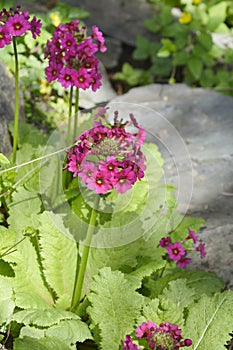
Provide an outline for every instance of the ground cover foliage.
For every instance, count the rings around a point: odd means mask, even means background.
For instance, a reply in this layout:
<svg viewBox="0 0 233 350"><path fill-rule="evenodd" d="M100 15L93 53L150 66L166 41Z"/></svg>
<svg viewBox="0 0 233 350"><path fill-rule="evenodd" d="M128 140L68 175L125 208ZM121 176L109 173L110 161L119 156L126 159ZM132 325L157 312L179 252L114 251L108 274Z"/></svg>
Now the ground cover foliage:
<svg viewBox="0 0 233 350"><path fill-rule="evenodd" d="M114 75L115 79L124 81L130 86L144 85L155 82L175 84L177 82L183 82L193 86L211 87L218 91L232 95L232 90L233 84L231 71L232 72L233 51L232 44L232 27L233 19L232 5L231 1L215 0L166 0L162 1L156 0L149 1L154 5L154 13L152 17L145 20L144 24L147 30L154 36L154 40L142 36L138 36L136 42L136 47L132 55L135 61L135 65L125 62L122 67L122 70ZM141 60L146 61L147 69L134 69Z"/></svg>
<svg viewBox="0 0 233 350"><path fill-rule="evenodd" d="M0 349L28 350L75 349L81 344L88 349L93 345L100 349L122 349L126 335L135 336L135 328L148 321L158 324L168 322L181 328L183 338L191 339L190 350L225 349L224 344L231 339L232 325L233 292L225 289L223 281L214 274L201 271L187 271L179 266L160 241L168 236L172 243L181 241L191 258L191 253L204 254L204 250L195 246L199 229L205 224L201 218L185 217L179 213L173 187L162 183L164 162L157 146L151 143L145 143L142 149L146 157L145 177L135 183L130 195L113 192L101 199L101 207L96 212L96 228L89 252L80 302L74 306L74 291L82 257L85 251L85 230L92 217L91 205L96 195L93 191L87 194L79 184L77 178L70 182L62 179L65 155L64 149L59 152L64 158L57 158L58 144L53 145L50 135L29 124L20 123L18 132L17 163L12 162L12 156L0 155L0 187L1 215L0 238ZM80 130L85 131L93 124L93 114L83 114L80 118ZM117 228L118 237L110 236L112 228ZM26 67L27 59L22 63L27 75L31 76ZM76 226L75 218L85 225ZM14 137L14 128L11 124L9 128ZM62 127L56 135L62 134ZM38 72L38 82L42 78ZM67 98L63 105L67 107ZM171 346L163 349L175 349Z"/></svg>

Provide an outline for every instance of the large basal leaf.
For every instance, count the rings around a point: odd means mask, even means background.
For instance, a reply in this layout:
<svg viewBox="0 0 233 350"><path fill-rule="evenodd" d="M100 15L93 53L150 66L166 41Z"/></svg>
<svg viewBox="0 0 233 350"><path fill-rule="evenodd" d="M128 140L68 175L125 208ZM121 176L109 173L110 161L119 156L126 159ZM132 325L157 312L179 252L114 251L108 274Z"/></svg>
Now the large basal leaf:
<svg viewBox="0 0 233 350"><path fill-rule="evenodd" d="M193 344L190 348L190 350L207 350L212 349L221 350L225 350L224 344L231 338L229 334L233 329L232 319L233 311L233 291L225 291L227 292L217 294L213 297L209 297L205 295L196 303L190 305L186 324L183 330L184 332L184 337L192 338Z"/></svg>
<svg viewBox="0 0 233 350"><path fill-rule="evenodd" d="M17 192L14 193L12 202L9 206L9 215L8 222L10 226L10 229L14 230L19 235L25 228L25 227L29 226L33 227L34 223L32 218L32 214L38 214L41 210L41 202L36 192L30 192L26 190L22 187L18 187Z"/></svg>
<svg viewBox="0 0 233 350"><path fill-rule="evenodd" d="M82 342L83 342L88 339L93 339L93 338L89 329L86 323L85 323L80 320L75 320L71 319L73 320L68 320L62 321L58 324L51 327L46 330L45 334L49 337L53 338L55 337L59 338L65 342L67 344L74 345L77 341Z"/></svg>
<svg viewBox="0 0 233 350"><path fill-rule="evenodd" d="M14 315L13 319L19 323L23 323L25 325L35 325L41 327L47 327L58 324L61 320L65 320L72 319L79 320L79 316L73 313L68 311L51 308L52 309L47 309L43 310L39 309L31 309L23 310L18 312Z"/></svg>
<svg viewBox="0 0 233 350"><path fill-rule="evenodd" d="M0 276L0 325L4 323L8 323L10 319L14 309L15 305L13 299L13 293L11 285L10 279Z"/></svg>
<svg viewBox="0 0 233 350"><path fill-rule="evenodd" d="M77 251L76 242L72 239L66 236L57 229L48 216L48 212L45 212L41 215L39 229L39 235L40 237L39 242L41 249L42 262L46 279L49 284L56 293L58 297L57 306L66 309L71 305L73 291L76 272L77 258L78 253Z"/></svg>
<svg viewBox="0 0 233 350"><path fill-rule="evenodd" d="M15 272L15 277L12 283L15 295L15 300L16 306L24 309L27 308L39 308L43 309L50 308L53 304L53 300L51 295L48 291L43 282L37 259L36 251L28 239L25 239L22 243L18 245L17 252L17 264L13 267ZM12 258L14 257L12 253Z"/></svg>
<svg viewBox="0 0 233 350"><path fill-rule="evenodd" d="M25 337L21 339L17 338L14 343L14 347L13 350L69 350L71 349L66 343L61 340L57 338L46 338L38 339L27 337Z"/></svg>
<svg viewBox="0 0 233 350"><path fill-rule="evenodd" d="M94 279L90 286L90 292L88 297L92 305L88 308L93 324L99 327L101 340L100 344L100 348L104 350L118 350L121 342L125 336L133 331L135 319L139 317L143 301L143 297L135 291L125 277L124 274L119 271L113 271L109 268L103 268Z"/></svg>

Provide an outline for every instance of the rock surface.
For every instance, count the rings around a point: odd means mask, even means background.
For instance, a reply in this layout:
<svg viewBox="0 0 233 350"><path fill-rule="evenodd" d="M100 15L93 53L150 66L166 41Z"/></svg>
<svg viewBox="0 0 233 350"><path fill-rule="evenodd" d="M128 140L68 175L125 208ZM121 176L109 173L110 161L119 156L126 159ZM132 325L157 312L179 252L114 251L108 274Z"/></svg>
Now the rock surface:
<svg viewBox="0 0 233 350"><path fill-rule="evenodd" d="M233 98L210 90L199 88L193 89L182 84L178 84L173 86L154 84L149 86L134 88L124 95L114 99L113 106L134 113L150 134L148 139L158 144L165 160L165 181L176 186L181 200L181 210L188 209L187 213L196 216L202 217L207 221L201 233L202 239L206 242L208 255L201 262L198 258L194 263L195 267L199 267L215 272L225 280L233 288L233 221L232 217L233 207ZM192 196L189 204L190 195Z"/></svg>
<svg viewBox="0 0 233 350"><path fill-rule="evenodd" d="M0 151L6 155L10 153L12 149L10 137L8 130L9 121L13 121L14 117L14 93L15 95L14 79L11 74L4 65L0 61ZM21 98L19 117L23 118L24 113L23 109L22 96Z"/></svg>

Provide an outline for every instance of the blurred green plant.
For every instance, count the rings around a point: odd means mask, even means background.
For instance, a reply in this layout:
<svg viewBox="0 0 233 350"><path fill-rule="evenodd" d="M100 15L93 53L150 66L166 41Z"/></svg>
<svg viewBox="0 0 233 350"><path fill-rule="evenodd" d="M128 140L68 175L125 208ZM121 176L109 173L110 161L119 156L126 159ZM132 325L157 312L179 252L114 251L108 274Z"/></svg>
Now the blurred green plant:
<svg viewBox="0 0 233 350"><path fill-rule="evenodd" d="M212 87L219 91L233 95L233 75L231 74L233 66L233 14L232 1L212 0L151 0L155 8L155 14L144 22L145 27L155 36L155 40L151 41L143 36L138 36L136 42L136 48L133 53L134 60L149 60L150 64L149 68L145 71L135 69L124 64L121 72L114 75L114 79L123 80L131 86L142 85L152 82L168 82L172 84L176 82L184 82L192 86Z"/></svg>
<svg viewBox="0 0 233 350"><path fill-rule="evenodd" d="M47 40L51 38L55 28L61 23L65 23L77 19L81 20L89 16L89 13L79 8L73 7L62 3L58 3L53 9L45 14L43 13L37 14L41 20L43 25L43 29L40 35L36 40L36 44L30 33L19 39L17 47L18 51L20 70L20 82L24 95L26 120L47 130L50 130L54 128L65 119L65 115L67 108L68 96L64 94L64 90L59 83L48 83L45 77L45 68L48 64L44 58L44 51ZM5 63L12 72L14 71L13 49L12 45L7 45L1 49L0 56L1 61ZM14 1L0 1L0 8L4 7L8 8L13 5Z"/></svg>

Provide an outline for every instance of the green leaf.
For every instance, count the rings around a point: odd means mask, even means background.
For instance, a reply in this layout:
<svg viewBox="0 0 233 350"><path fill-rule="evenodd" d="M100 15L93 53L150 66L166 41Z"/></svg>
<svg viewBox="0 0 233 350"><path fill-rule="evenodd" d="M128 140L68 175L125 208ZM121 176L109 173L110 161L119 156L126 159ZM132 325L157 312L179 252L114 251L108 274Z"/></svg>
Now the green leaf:
<svg viewBox="0 0 233 350"><path fill-rule="evenodd" d="M45 145L47 141L48 137L42 132L38 129L29 124L21 122L20 121L19 126L18 143L21 147L23 143L27 143L35 147L35 149L39 145ZM13 123L12 122L9 126L9 130L13 136Z"/></svg>
<svg viewBox="0 0 233 350"><path fill-rule="evenodd" d="M213 44L211 35L206 33L207 32L202 32L204 33L199 34L197 37L198 42L207 50L210 50Z"/></svg>
<svg viewBox="0 0 233 350"><path fill-rule="evenodd" d="M38 339L27 337L23 337L22 339L16 338L14 342L14 346L13 350L55 350L53 349L60 350L70 350L70 347L64 342L57 338L46 338Z"/></svg>
<svg viewBox="0 0 233 350"><path fill-rule="evenodd" d="M119 345L126 334L130 334L134 328L134 320L140 315L140 311L143 301L143 297L136 292L131 285L120 271L113 271L109 268L102 268L90 286L90 293L88 297L92 305L88 308L93 324L99 327L101 340L100 346L102 350L108 350L110 349L115 350L119 350Z"/></svg>
<svg viewBox="0 0 233 350"><path fill-rule="evenodd" d="M137 36L136 41L136 48L133 53L133 58L137 60L142 60L147 59L150 55L150 50L151 44L148 39L142 36Z"/></svg>
<svg viewBox="0 0 233 350"><path fill-rule="evenodd" d="M43 280L41 276L41 272L37 261L37 257L36 252L30 241L27 239L18 245L17 252L10 255L8 257L11 261L15 260L16 264L14 267L15 277L12 281L12 285L14 290L15 298L15 305L23 309L28 308L37 308L46 309L50 308L53 304L53 300L50 294L44 284Z"/></svg>
<svg viewBox="0 0 233 350"><path fill-rule="evenodd" d="M176 53L174 57L175 64L179 66L181 65L185 65L186 64L188 59L188 55L186 51L180 51Z"/></svg>
<svg viewBox="0 0 233 350"><path fill-rule="evenodd" d="M0 275L2 275L8 277L14 277L14 272L12 268L9 263L8 263L5 261L1 259L0 260Z"/></svg>
<svg viewBox="0 0 233 350"><path fill-rule="evenodd" d="M57 325L62 320L71 320L69 319L79 320L79 316L78 316L73 313L68 311L51 308L49 309L30 309L19 311L15 314L14 313L13 320L14 320L19 323L23 323L25 325L32 325L40 327L46 328L53 325Z"/></svg>
<svg viewBox="0 0 233 350"><path fill-rule="evenodd" d="M9 215L8 221L10 228L19 234L23 231L26 226L34 226L33 221L33 216L41 211L41 202L39 198L37 193L30 192L26 190L22 187L18 187L16 192L13 195L12 203L9 206Z"/></svg>
<svg viewBox="0 0 233 350"><path fill-rule="evenodd" d="M60 232L55 226L52 221L52 216L48 217L49 213L45 212L40 216L39 229L39 242L41 249L41 256L43 260L42 262L46 279L50 286L55 292L59 299L56 302L57 306L67 309L71 304L73 291L76 273L77 257L78 254L76 244L74 240L65 236L65 233Z"/></svg>
<svg viewBox="0 0 233 350"><path fill-rule="evenodd" d="M200 58L198 58L194 56L192 56L188 61L188 67L190 71L196 80L198 80L200 77L202 72L203 66L202 62L201 62Z"/></svg>
<svg viewBox="0 0 233 350"><path fill-rule="evenodd" d="M174 281L171 281L168 285L168 287L164 289L163 293L159 298L162 300L169 300L173 302L177 307L178 308L182 309L192 303L196 294L194 290L194 289L191 288L187 286L187 281L184 279L178 279Z"/></svg>
<svg viewBox="0 0 233 350"><path fill-rule="evenodd" d="M216 292L219 292L224 286L224 282L213 273L208 273L204 271L193 271L173 270L171 273L155 281L152 287L151 292L151 298L156 297L164 292L163 291L167 286L170 281L180 279L186 279L186 285L191 288L194 289L196 294L200 296L201 294L211 295Z"/></svg>
<svg viewBox="0 0 233 350"><path fill-rule="evenodd" d="M87 324L83 322L80 320L76 320L70 319L72 320L67 320L59 322L58 324L51 327L45 332L46 336L53 338L59 338L65 342L67 344L69 344L74 345L77 341L82 342L83 342L88 339L93 339L93 338Z"/></svg>
<svg viewBox="0 0 233 350"><path fill-rule="evenodd" d="M2 153L0 153L0 165L3 164L3 165L8 164L10 164L10 162L6 156Z"/></svg>
<svg viewBox="0 0 233 350"><path fill-rule="evenodd" d="M190 306L185 326L183 330L184 334L183 336L192 339L193 343L189 350L209 350L212 343L215 349L221 350L225 349L224 345L230 338L229 332L232 332L233 297L233 291L227 291L220 294L220 293L211 298L205 295L203 295L199 301Z"/></svg>
<svg viewBox="0 0 233 350"><path fill-rule="evenodd" d="M11 280L2 276L0 276L0 325L4 323L8 323L10 320L14 310L15 305L13 299L13 292L11 284Z"/></svg>
<svg viewBox="0 0 233 350"><path fill-rule="evenodd" d="M7 250L11 247L16 243L16 233L13 231L9 229L4 228L3 230L0 230L0 256Z"/></svg>
<svg viewBox="0 0 233 350"><path fill-rule="evenodd" d="M209 14L209 20L207 24L207 29L211 31L215 31L215 30L221 23L225 22L227 12L227 1L221 1L221 2L210 7L209 8L208 10Z"/></svg>
<svg viewBox="0 0 233 350"><path fill-rule="evenodd" d="M158 57L168 57L176 52L176 47L171 40L167 39L162 39L161 41L163 46L160 49L157 54Z"/></svg>

